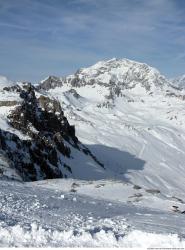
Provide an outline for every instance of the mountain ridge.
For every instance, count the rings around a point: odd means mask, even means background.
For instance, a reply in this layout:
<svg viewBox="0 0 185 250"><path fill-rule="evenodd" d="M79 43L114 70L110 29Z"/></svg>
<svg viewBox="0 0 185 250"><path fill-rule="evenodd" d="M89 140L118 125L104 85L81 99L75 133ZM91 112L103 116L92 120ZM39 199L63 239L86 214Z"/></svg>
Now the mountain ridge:
<svg viewBox="0 0 185 250"><path fill-rule="evenodd" d="M174 85L181 88L185 88L185 74L182 75L171 79L171 80Z"/></svg>
<svg viewBox="0 0 185 250"><path fill-rule="evenodd" d="M147 89L151 89L150 88L152 84L156 85L160 87L165 84L169 84L169 81L156 69L147 65L147 64L134 61L126 59L118 59L114 58L106 61L100 61L93 65L87 68L82 68L78 70L73 74L66 77L55 77L51 76L41 82L39 88L42 88L48 90L49 88L53 88L62 86L62 84L70 84L71 86L75 86L92 85L97 84L112 87L110 86L114 85L131 88L135 86L136 84L140 84ZM145 82L145 84L142 83Z"/></svg>

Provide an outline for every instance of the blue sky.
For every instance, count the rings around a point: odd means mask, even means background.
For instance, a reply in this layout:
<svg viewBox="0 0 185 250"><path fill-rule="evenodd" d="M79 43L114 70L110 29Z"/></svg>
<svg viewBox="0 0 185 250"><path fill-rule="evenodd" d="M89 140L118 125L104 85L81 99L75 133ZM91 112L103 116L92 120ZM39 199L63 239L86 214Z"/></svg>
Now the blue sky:
<svg viewBox="0 0 185 250"><path fill-rule="evenodd" d="M27 80L36 82L49 75L55 75L60 76L75 72L78 68L92 65L99 60L108 59L113 57L122 58L127 58L146 63L159 69L162 73L168 77L180 75L185 73L185 0L0 0L0 74L5 75L13 80Z"/></svg>

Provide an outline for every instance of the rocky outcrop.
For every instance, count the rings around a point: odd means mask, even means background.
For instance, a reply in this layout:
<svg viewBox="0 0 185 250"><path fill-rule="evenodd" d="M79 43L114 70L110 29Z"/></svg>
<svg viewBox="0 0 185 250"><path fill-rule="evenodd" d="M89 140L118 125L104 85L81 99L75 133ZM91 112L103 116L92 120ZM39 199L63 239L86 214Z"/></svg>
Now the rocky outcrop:
<svg viewBox="0 0 185 250"><path fill-rule="evenodd" d="M5 106L10 107L8 106L13 106L18 105L18 102L16 101L0 101L0 107Z"/></svg>
<svg viewBox="0 0 185 250"><path fill-rule="evenodd" d="M62 86L63 84L63 80L62 82L61 78L54 76L49 76L49 77L41 82L37 88L39 90L47 90Z"/></svg>
<svg viewBox="0 0 185 250"><path fill-rule="evenodd" d="M61 169L62 164L61 159L61 154L65 157L70 157L70 148L65 145L64 139L75 145L78 141L75 135L74 127L70 126L62 111L60 104L55 101L43 96L36 98L34 88L31 84L27 84L21 92L20 90L20 97L24 100L18 107L14 109L8 117L10 125L24 134L29 136L31 140L20 140L18 136L2 130L0 134L1 143L1 147L4 151L24 180L36 180L39 178L43 179L48 178L52 178L63 177Z"/></svg>
<svg viewBox="0 0 185 250"><path fill-rule="evenodd" d="M75 130L73 126L70 126L66 118L63 113L62 109L59 102L57 101L41 95L39 98L36 98L34 88L30 83L27 87L27 90L21 90L20 96L23 100L22 104L15 109L8 117L10 125L17 129L22 131L24 134L28 135L32 138L37 135L41 136L50 133L55 134L60 132L62 136L66 140L70 142L76 143L79 141L75 135Z"/></svg>
<svg viewBox="0 0 185 250"><path fill-rule="evenodd" d="M16 135L12 133L5 131L0 130L0 149L4 151L4 156L8 159L10 163L10 167L15 168L24 181L33 181L41 179L53 178L57 178L64 177L58 163L59 158L56 150L51 143L47 142L46 138L38 138L33 140L22 140Z"/></svg>
<svg viewBox="0 0 185 250"><path fill-rule="evenodd" d="M5 91L11 92L15 92L20 93L21 91L21 87L20 86L16 84L17 85L7 86L2 89ZM24 89L25 84L23 83L22 87L23 86Z"/></svg>
<svg viewBox="0 0 185 250"><path fill-rule="evenodd" d="M81 98L81 97L77 92L75 89L71 89L65 92L66 95L70 94L77 99Z"/></svg>
<svg viewBox="0 0 185 250"><path fill-rule="evenodd" d="M0 130L0 148L11 163L11 166L16 169L24 181L32 181L40 179L57 178L67 177L68 176L62 172L67 172L72 173L71 167L65 163L65 159L70 158L71 156L71 146L78 150L82 151L82 154L86 154L103 168L103 166L89 150L79 142L75 134L75 128L69 124L62 110L60 103L56 100L50 98L39 94L36 98L35 88L32 85L28 83L20 90L20 96L23 102L15 108L7 117L9 124L15 129L20 131L23 135L28 136L23 139L21 139L15 134L6 131Z"/></svg>

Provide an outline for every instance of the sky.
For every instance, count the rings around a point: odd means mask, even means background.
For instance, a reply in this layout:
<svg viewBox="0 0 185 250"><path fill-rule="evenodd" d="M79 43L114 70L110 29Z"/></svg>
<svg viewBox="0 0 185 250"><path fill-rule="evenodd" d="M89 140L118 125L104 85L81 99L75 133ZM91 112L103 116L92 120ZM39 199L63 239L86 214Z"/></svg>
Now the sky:
<svg viewBox="0 0 185 250"><path fill-rule="evenodd" d="M75 72L78 68L90 66L100 60L106 60L114 57L119 58L126 58L146 63L156 68L168 78L174 77L185 73L185 0L0 0L0 75L4 75L13 80L24 80L37 82L49 75L64 76Z"/></svg>

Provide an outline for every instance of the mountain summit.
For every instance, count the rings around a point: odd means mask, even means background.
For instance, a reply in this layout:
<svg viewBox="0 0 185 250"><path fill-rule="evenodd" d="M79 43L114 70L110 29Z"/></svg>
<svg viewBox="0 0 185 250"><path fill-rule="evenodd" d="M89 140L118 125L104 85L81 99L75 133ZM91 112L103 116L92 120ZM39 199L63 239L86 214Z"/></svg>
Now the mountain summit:
<svg viewBox="0 0 185 250"><path fill-rule="evenodd" d="M98 85L108 87L113 87L118 86L122 88L133 88L138 85L144 88L149 91L157 87L163 88L163 86L168 84L168 80L156 69L149 66L147 64L141 63L126 59L118 59L114 58L109 60L104 61L100 61L92 66L87 68L82 68L78 70L75 74L68 76L64 78L57 78L51 76L41 82L40 87L46 89L53 88L58 86L62 86L62 84L69 84L74 87L78 87L88 85Z"/></svg>

